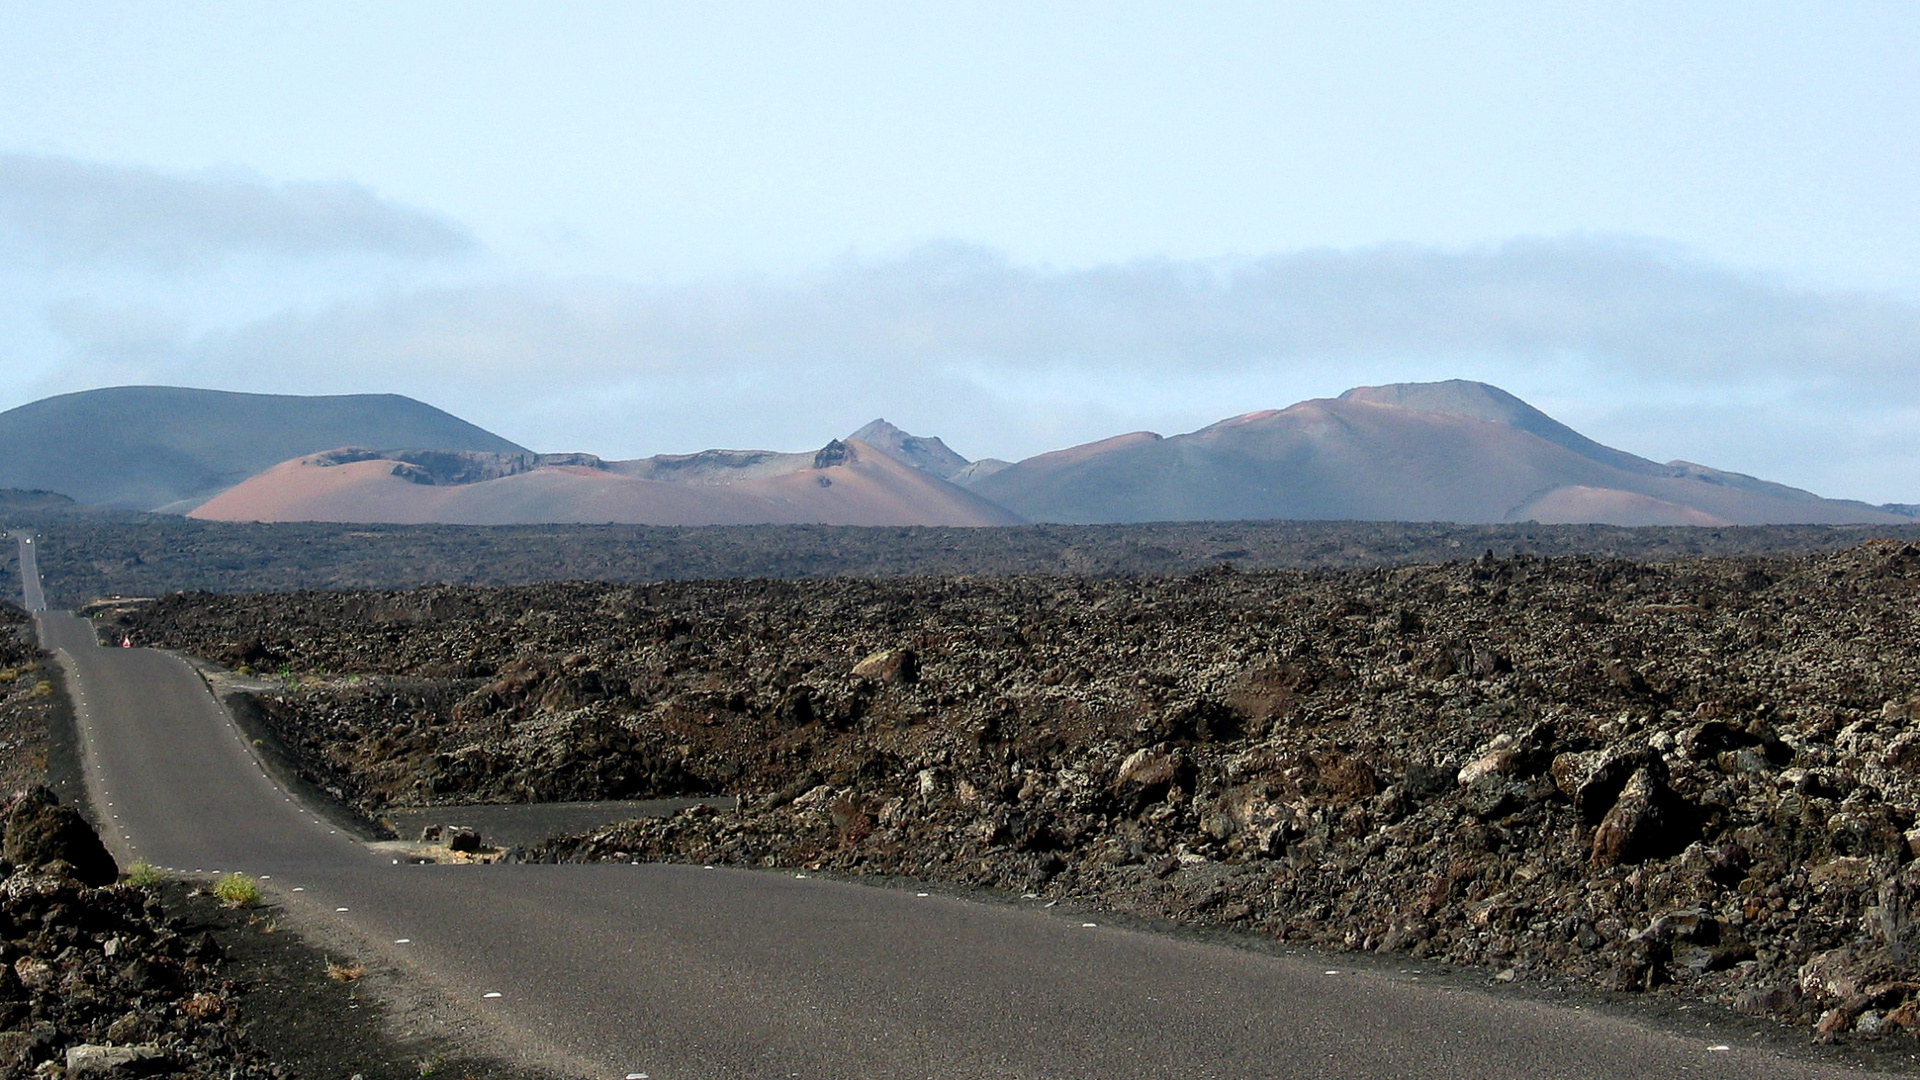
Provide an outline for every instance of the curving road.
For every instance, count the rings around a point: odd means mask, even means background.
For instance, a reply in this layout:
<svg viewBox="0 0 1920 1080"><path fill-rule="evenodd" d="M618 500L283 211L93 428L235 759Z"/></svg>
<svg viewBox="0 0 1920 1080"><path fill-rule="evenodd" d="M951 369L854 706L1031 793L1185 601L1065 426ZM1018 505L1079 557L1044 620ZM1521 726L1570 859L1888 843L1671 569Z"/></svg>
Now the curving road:
<svg viewBox="0 0 1920 1080"><path fill-rule="evenodd" d="M398 866L338 832L271 782L213 696L186 663L161 651L98 647L86 622L60 612L37 616L43 642L58 653L74 694L88 786L117 856L185 870L240 870L262 876L291 913L321 937L355 939L462 1006L528 1060L583 1076L659 1078L1165 1078L1236 1080L1301 1077L1640 1080L1651 1077L1857 1077L1864 1074L1640 1028L1619 1018L1433 986L1398 977L1100 926L1044 912L780 874L659 866ZM33 568L23 537L22 569Z"/></svg>

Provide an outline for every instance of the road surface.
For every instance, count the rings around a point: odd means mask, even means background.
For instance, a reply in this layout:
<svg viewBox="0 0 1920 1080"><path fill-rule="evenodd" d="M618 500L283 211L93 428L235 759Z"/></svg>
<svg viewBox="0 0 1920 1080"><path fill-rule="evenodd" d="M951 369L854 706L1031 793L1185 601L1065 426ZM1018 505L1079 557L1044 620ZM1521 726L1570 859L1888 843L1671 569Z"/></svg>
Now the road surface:
<svg viewBox="0 0 1920 1080"><path fill-rule="evenodd" d="M1337 960L1297 960L1104 926L1047 912L780 874L659 865L515 866L398 866L345 836L272 783L199 677L179 658L142 648L99 648L86 622L61 612L38 617L44 643L59 653L75 697L87 781L117 856L190 871L237 870L266 877L273 894L318 934L353 937L380 949L412 978L471 1009L528 1059L583 1076L658 1078L1164 1078L1236 1080L1297 1077L1642 1080L1651 1077L1857 1077L1864 1074L1783 1058L1759 1049L1649 1030L1612 1017L1342 968Z"/></svg>
<svg viewBox="0 0 1920 1080"><path fill-rule="evenodd" d="M6 534L17 540L24 606L29 613L38 613L47 610L40 577L37 566L37 550L35 538L29 532L17 531Z"/></svg>

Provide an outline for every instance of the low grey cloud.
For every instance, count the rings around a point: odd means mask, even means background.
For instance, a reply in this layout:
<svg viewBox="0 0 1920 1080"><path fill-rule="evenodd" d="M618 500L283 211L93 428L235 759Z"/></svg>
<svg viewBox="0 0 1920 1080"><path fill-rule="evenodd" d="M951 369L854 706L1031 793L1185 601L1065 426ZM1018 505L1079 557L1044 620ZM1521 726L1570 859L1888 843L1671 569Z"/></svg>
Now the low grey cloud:
<svg viewBox="0 0 1920 1080"><path fill-rule="evenodd" d="M290 258L349 253L410 257L443 257L473 250L476 242L463 227L432 214L384 200L360 185L342 182L274 182L248 172L178 174L49 156L0 152L0 237L11 237L16 254L29 251L52 263L123 263L149 269L197 268L238 253Z"/></svg>
<svg viewBox="0 0 1920 1080"><path fill-rule="evenodd" d="M1637 454L1689 458L1832 491L1821 479L1845 476L1844 494L1920 489L1903 478L1920 432L1920 307L1891 297L1803 289L1633 240L1568 236L1454 251L1401 246L1210 261L1155 260L1078 270L1025 266L983 249L943 244L881 261L849 260L792 278L744 277L659 287L609 281L497 280L341 301L186 337L151 353L150 379L288 392L394 390L421 396L541 448L634 453L728 445L808 446L878 415L930 429L972 455L1017 456L1146 425L1166 432L1367 382L1476 376L1498 382ZM73 375L124 378L158 328L148 316L118 315L90 329L84 309L70 309L62 333L75 347ZM1859 430L1871 416L1872 446L1818 435Z"/></svg>
<svg viewBox="0 0 1920 1080"><path fill-rule="evenodd" d="M1800 289L1624 241L1568 237L1454 252L1404 247L1309 252L1232 262L1149 261L1077 271L1019 266L994 253L962 246L930 247L888 262L847 263L793 279L743 278L672 287L643 287L607 282L512 281L427 290L278 316L200 342L202 357L238 363L281 357L294 364L354 364L375 371L400 362L510 381L537 372L595 378L853 366L888 371L966 368L1016 372L1063 368L1181 373L1472 357L1528 361L1575 359L1604 368L1643 370L1667 379L1724 382L1769 373L1848 382L1911 370L1920 359L1920 307L1888 297Z"/></svg>

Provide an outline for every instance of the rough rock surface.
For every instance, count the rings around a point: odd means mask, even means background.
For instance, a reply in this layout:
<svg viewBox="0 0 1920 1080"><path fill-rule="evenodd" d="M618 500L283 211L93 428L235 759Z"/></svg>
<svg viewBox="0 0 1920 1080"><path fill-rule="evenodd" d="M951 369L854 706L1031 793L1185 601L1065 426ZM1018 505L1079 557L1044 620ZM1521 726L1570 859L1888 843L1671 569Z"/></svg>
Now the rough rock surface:
<svg viewBox="0 0 1920 1080"><path fill-rule="evenodd" d="M12 604L0 603L0 791L13 791L43 778L48 766L46 711L53 705L54 688L42 666L44 660L33 640L32 626L26 613ZM11 543L0 539L0 546Z"/></svg>
<svg viewBox="0 0 1920 1080"><path fill-rule="evenodd" d="M661 858L890 873L1073 898L1340 949L1398 952L1484 966L1504 979L1690 993L1811 1025L1823 1037L1881 1037L1920 1028L1913 913L1920 890L1920 548L1877 542L1834 555L1643 564L1596 558L1482 560L1437 566L1109 580L1040 577L532 586L238 597L177 595L124 615L113 630L281 677L267 712L315 778L375 814L386 805L734 793L745 809L628 823L521 853L527 859Z"/></svg>
<svg viewBox="0 0 1920 1080"><path fill-rule="evenodd" d="M75 809L61 805L52 791L38 784L17 794L10 802L1 830L5 837L0 852L9 863L32 870L41 870L57 862L65 863L72 878L92 887L112 885L119 877L119 868L95 831Z"/></svg>
<svg viewBox="0 0 1920 1080"><path fill-rule="evenodd" d="M72 1078L150 1075L277 1078L286 1075L246 1042L236 1010L239 990L220 975L221 948L209 937L188 938L170 928L157 898L146 889L124 884L97 888L73 877L70 863L55 861L41 872L0 861L0 1078L58 1075L55 1066ZM8 847L12 848L12 825L27 802L36 816L44 796L22 794L7 801Z"/></svg>
<svg viewBox="0 0 1920 1080"><path fill-rule="evenodd" d="M1920 524L1878 526L1644 527L1297 521L1173 523L1126 526L1043 525L1001 528L798 526L661 527L604 525L498 526L414 526L310 523L267 524L204 522L164 515L132 515L91 508L35 512L0 494L0 506L14 525L32 528L41 538L40 566L52 605L72 608L106 596L150 597L178 591L259 592L304 589L399 589L431 583L510 585L556 580L643 581L695 579L1051 574L1091 577L1186 574L1220 563L1246 570L1341 568L1445 562L1485 551L1555 557L1587 554L1640 560L1827 553L1877 538L1920 543ZM12 547L0 544L0 596L20 595Z"/></svg>

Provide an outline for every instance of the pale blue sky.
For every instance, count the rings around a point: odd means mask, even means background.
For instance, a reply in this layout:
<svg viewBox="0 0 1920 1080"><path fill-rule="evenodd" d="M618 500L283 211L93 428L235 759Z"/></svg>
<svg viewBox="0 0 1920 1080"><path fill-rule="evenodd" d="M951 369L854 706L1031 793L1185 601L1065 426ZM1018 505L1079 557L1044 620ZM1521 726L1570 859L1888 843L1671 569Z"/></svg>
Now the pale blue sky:
<svg viewBox="0 0 1920 1080"><path fill-rule="evenodd" d="M1852 497L1920 501L1920 137L1920 5L1902 4L956 4L0 3L0 408L80 386L149 381L288 392L398 391L435 402L527 444L624 456L731 443L801 449L881 414L975 456L1018 456L1139 426L1170 432L1362 383L1459 375L1494 380L1603 440L1658 459L1684 457Z"/></svg>

